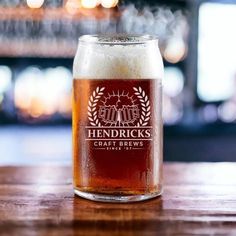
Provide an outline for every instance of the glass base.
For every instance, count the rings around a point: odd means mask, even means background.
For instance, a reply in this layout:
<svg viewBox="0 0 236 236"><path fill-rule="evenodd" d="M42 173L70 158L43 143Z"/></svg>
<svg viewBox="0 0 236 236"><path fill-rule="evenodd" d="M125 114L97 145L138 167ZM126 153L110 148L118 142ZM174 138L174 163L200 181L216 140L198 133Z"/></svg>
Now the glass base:
<svg viewBox="0 0 236 236"><path fill-rule="evenodd" d="M74 189L74 193L79 196L86 199L101 202L105 202L122 203L135 202L142 201L154 198L161 195L162 194L162 190L158 191L160 192L151 193L136 195L130 195L122 196L105 194L101 194L85 192Z"/></svg>

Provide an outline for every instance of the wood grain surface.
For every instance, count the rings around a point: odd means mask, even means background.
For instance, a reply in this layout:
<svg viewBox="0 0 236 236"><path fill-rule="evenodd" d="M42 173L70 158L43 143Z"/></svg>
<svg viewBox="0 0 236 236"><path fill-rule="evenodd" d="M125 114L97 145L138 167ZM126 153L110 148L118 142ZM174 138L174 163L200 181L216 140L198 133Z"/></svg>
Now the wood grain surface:
<svg viewBox="0 0 236 236"><path fill-rule="evenodd" d="M25 167L0 167L0 235L77 235L146 235L236 235L236 163L208 163L188 164L172 163L164 165L164 192L161 197L144 202L128 204L100 203L90 201L74 196L71 181L71 168L55 166Z"/></svg>

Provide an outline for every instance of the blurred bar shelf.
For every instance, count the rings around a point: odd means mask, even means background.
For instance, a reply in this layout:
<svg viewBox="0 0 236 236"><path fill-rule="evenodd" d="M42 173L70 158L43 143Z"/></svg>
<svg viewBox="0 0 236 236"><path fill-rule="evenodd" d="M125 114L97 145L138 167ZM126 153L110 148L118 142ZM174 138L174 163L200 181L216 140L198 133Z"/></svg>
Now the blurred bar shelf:
<svg viewBox="0 0 236 236"><path fill-rule="evenodd" d="M35 57L60 58L71 58L75 55L77 44L77 42L73 40L71 43L69 40L58 39L56 40L46 39L42 39L32 40L26 39L22 42L16 39L8 40L10 39L1 41L0 39L0 55L3 57Z"/></svg>
<svg viewBox="0 0 236 236"><path fill-rule="evenodd" d="M79 9L74 13L69 14L66 8L49 8L31 9L27 7L20 7L12 8L0 7L0 20L14 19L17 20L38 20L38 21L46 19L59 20L70 19L75 20L79 20L92 17L97 20L106 19L108 19L118 17L118 13L114 8L108 9L100 7L97 7L93 9L87 9L81 8Z"/></svg>
<svg viewBox="0 0 236 236"><path fill-rule="evenodd" d="M31 9L25 7L11 8L6 8L0 7L0 57L32 57L65 58L72 58L76 52L77 42L79 36L90 32L97 33L104 31L104 27L109 27L110 32L116 32L116 23L120 13L114 9L107 9L100 7L93 9L78 9L75 14L71 14L64 8L53 8Z"/></svg>

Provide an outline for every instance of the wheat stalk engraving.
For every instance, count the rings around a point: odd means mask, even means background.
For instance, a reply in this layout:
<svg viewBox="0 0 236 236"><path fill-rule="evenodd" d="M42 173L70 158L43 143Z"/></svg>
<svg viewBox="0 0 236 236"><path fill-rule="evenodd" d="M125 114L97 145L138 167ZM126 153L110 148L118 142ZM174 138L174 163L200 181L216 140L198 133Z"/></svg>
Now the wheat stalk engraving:
<svg viewBox="0 0 236 236"><path fill-rule="evenodd" d="M97 87L92 93L92 94L89 99L88 104L88 118L91 126L101 126L101 124L98 119L97 108L98 107L96 107L99 100L103 94L103 92L105 89L105 87Z"/></svg>
<svg viewBox="0 0 236 236"><path fill-rule="evenodd" d="M138 127L142 126L146 126L147 125L149 120L150 120L151 115L151 111L150 102L148 97L143 89L139 86L138 88L134 87L133 88L135 92L135 94L139 100L141 104L141 109L142 109L141 113L140 118L137 124Z"/></svg>

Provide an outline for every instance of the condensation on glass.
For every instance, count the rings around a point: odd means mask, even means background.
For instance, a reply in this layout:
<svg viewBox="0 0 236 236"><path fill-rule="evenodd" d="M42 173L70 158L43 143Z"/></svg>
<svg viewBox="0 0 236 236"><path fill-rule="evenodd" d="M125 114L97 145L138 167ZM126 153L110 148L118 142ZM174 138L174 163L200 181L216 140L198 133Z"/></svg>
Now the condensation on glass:
<svg viewBox="0 0 236 236"><path fill-rule="evenodd" d="M73 84L73 158L74 190L77 195L89 199L99 201L127 202L144 200L160 195L162 190L162 161L163 157L162 148L163 137L162 128L162 89L161 80L163 76L163 65L158 46L158 40L154 37L146 35L142 36L123 35L105 36L82 36L79 40L78 49L74 61L73 75L74 79Z"/></svg>

